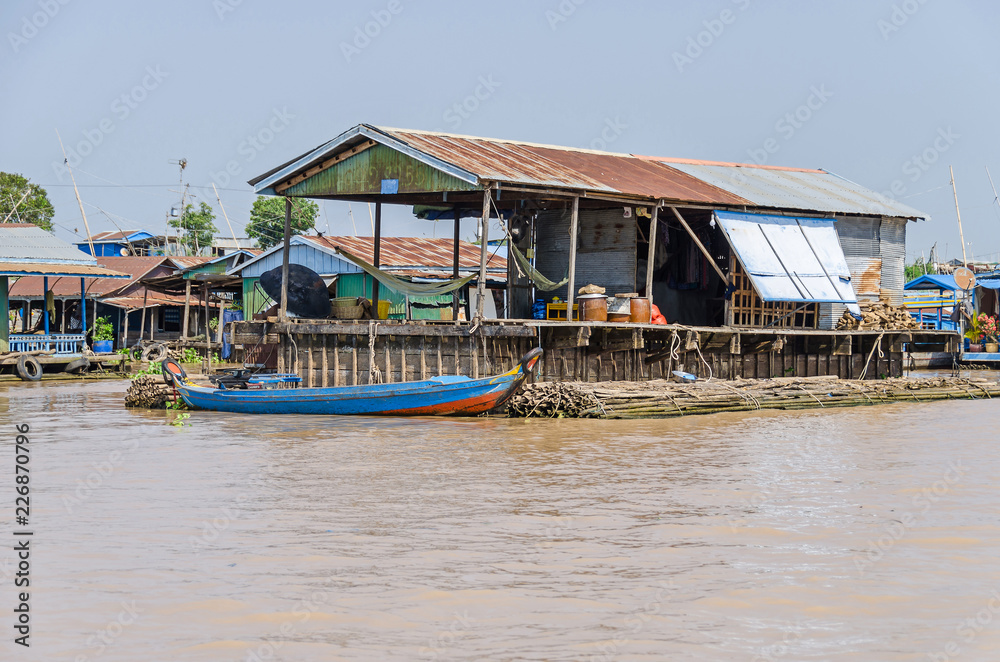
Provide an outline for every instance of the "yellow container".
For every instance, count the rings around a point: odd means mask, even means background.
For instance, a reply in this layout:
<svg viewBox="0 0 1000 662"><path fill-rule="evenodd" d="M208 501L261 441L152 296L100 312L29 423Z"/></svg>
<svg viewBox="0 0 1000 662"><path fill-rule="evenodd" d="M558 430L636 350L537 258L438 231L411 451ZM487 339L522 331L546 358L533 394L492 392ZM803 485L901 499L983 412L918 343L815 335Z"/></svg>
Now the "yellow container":
<svg viewBox="0 0 1000 662"><path fill-rule="evenodd" d="M378 319L388 319L391 303L386 300L379 300L378 305Z"/></svg>

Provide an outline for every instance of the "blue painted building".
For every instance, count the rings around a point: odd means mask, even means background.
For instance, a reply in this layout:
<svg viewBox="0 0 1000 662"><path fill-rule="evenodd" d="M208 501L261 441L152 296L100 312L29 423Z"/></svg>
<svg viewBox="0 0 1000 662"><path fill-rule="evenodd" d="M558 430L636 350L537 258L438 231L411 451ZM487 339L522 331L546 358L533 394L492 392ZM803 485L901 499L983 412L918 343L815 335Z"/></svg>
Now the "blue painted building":
<svg viewBox="0 0 1000 662"><path fill-rule="evenodd" d="M86 241L76 242L76 246L83 252L101 257L143 256L156 254L156 250L159 245L158 239L155 235L143 230L102 232L92 236L93 254L91 251L90 242Z"/></svg>

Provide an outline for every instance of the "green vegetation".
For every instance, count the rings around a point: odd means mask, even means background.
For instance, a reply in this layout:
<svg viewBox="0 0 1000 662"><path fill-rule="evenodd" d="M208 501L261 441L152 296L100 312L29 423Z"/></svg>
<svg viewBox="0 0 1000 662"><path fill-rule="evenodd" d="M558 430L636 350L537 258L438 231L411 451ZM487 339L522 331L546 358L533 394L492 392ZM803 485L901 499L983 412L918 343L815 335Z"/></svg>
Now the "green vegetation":
<svg viewBox="0 0 1000 662"><path fill-rule="evenodd" d="M213 235L217 232L214 222L215 217L211 207L206 202L201 202L197 211L193 211L193 205L188 204L182 212L180 217L169 221L170 226L183 232L180 240L188 254L199 255L202 248L211 247Z"/></svg>
<svg viewBox="0 0 1000 662"><path fill-rule="evenodd" d="M20 222L31 223L47 231L52 232L52 225L51 220L54 214L54 209L47 197L46 191L38 185L30 183L28 179L19 174L0 172L0 223L10 215L8 222Z"/></svg>
<svg viewBox="0 0 1000 662"><path fill-rule="evenodd" d="M258 196L251 209L250 222L246 227L247 236L255 239L258 247L266 250L282 241L284 234L285 197ZM317 204L305 198L293 198L290 225L292 234L302 234L314 227L319 208Z"/></svg>
<svg viewBox="0 0 1000 662"><path fill-rule="evenodd" d="M923 257L916 259L915 262L904 267L905 273L905 282L908 282L917 278L925 274L935 274L938 272L933 267L925 262Z"/></svg>
<svg viewBox="0 0 1000 662"><path fill-rule="evenodd" d="M114 331L113 326L107 317L99 317L95 319L93 334L93 341L108 341L114 339Z"/></svg>

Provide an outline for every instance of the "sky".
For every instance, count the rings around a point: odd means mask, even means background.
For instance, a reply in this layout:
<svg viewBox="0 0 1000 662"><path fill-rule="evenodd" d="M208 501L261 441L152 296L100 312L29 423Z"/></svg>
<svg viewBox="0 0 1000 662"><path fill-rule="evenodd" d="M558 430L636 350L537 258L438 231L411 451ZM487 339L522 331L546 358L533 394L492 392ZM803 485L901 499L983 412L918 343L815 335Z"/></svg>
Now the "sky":
<svg viewBox="0 0 1000 662"><path fill-rule="evenodd" d="M230 234L211 184L215 185L236 234L243 237L254 195L246 181L362 123L649 155L826 169L927 213L932 220L908 224L907 257L927 256L934 243L942 260L962 256L949 168L953 165L969 259L1000 260L1000 213L986 168L1000 185L999 5L982 0L772 0L650 1L554 0L490 2L411 0L298 1L224 0L125 1L121 0L5 0L0 9L0 171L20 173L46 189L55 208L56 235L71 242L85 238L84 226L59 141L67 150L91 231L140 228L163 234L169 210L181 203L179 159L192 201L212 204L220 234ZM322 202L318 230L334 234L371 234L367 206ZM408 207L385 207L383 233L400 236L450 236L451 225L413 219Z"/></svg>

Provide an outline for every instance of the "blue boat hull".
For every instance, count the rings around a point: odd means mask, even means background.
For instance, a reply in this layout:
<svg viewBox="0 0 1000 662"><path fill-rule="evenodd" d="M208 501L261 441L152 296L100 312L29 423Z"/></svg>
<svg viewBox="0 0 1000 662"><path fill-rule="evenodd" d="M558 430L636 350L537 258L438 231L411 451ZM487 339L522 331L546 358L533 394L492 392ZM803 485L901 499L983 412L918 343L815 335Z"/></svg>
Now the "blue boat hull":
<svg viewBox="0 0 1000 662"><path fill-rule="evenodd" d="M175 389L190 408L250 414L383 415L406 416L451 415L476 415L499 407L520 388L541 354L541 350L532 350L512 371L492 377L474 380L467 377L439 377L418 382L322 388L294 388L250 390L203 387L164 367L173 377Z"/></svg>

